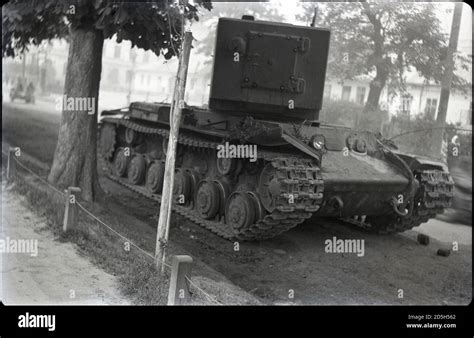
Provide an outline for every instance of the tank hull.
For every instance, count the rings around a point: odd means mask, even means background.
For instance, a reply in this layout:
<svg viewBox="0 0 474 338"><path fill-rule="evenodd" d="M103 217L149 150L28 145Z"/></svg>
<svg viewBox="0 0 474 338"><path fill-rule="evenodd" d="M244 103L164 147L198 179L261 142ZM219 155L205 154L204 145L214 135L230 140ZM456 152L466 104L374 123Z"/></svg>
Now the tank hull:
<svg viewBox="0 0 474 338"><path fill-rule="evenodd" d="M321 125L317 122L304 122L298 125L279 121L257 119L245 114L232 114L186 107L181 124L176 165L174 210L223 237L247 240L259 240L273 237L311 218L329 217L338 218L370 229L370 219L378 233L403 231L426 221L450 205L453 193L453 181L442 164L413 157L390 148L379 135L336 126ZM101 123L100 153L111 178L143 195L159 201L169 127L169 106L160 104L132 103L129 109L103 112Z"/></svg>

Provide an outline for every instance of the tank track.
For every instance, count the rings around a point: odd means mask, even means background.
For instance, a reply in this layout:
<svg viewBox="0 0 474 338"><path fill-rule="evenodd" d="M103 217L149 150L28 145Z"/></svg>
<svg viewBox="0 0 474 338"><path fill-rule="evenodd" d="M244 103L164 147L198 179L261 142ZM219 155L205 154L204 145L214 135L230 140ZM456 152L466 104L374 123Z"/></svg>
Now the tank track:
<svg viewBox="0 0 474 338"><path fill-rule="evenodd" d="M415 173L416 178L420 184L420 188L417 194L417 201L414 206L414 209L411 216L403 218L394 216L374 217L378 224L372 224L369 217L365 218L368 222L362 221L357 218L344 218L343 221L353 224L364 229L381 235L397 233L409 230L426 222L440 213L443 213L444 209L450 207L452 202L453 197L454 181L449 173L433 170L423 170ZM383 222L386 224L379 224Z"/></svg>
<svg viewBox="0 0 474 338"><path fill-rule="evenodd" d="M286 205L279 205L271 213L267 213L264 217L244 230L238 233L222 221L208 220L202 218L195 210L173 203L172 207L173 211L218 235L226 239L244 240L248 241L269 239L289 230L308 219L319 209L323 199L323 183L320 169L312 164L312 160L302 156L294 156L288 159L288 154L264 150L260 150L257 157L270 162L277 171L282 189L280 202L286 199ZM111 163L100 156L99 162L106 169L108 177L131 190L156 202L161 203L161 195L153 194L144 187L132 184L125 178L114 176ZM150 134L156 134L168 138L169 130L148 126L131 120L110 118L104 118L101 122L112 123L129 128L141 133ZM220 143L211 141L187 134L181 130L178 139L178 145L190 147L194 150L205 151L214 151ZM289 203L288 194L295 196L294 203Z"/></svg>

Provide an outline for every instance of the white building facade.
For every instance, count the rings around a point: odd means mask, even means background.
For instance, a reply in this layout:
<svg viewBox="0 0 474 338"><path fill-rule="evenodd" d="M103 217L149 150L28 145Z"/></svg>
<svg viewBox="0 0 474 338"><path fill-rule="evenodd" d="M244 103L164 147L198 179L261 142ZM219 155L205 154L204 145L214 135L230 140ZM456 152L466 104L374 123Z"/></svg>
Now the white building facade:
<svg viewBox="0 0 474 338"><path fill-rule="evenodd" d="M441 85L430 84L420 78L407 83L406 91L393 96L389 95L387 87L383 89L379 103L380 108L389 112L390 115L398 115L402 114L412 118L421 114L427 114L436 119L441 91ZM343 82L334 80L329 80L325 82L324 100L340 101L339 100L352 102L364 105L367 100L370 88L370 78L362 78L357 80L347 80ZM463 93L455 90L451 91L448 105L447 116L447 122L452 123L457 123L463 125L472 125L472 90L469 89L467 93Z"/></svg>

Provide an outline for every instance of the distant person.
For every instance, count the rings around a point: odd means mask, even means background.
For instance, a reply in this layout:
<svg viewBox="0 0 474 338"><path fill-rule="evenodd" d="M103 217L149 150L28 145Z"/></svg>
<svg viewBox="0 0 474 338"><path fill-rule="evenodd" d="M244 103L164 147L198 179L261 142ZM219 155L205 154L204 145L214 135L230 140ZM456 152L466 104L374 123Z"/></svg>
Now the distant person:
<svg viewBox="0 0 474 338"><path fill-rule="evenodd" d="M21 92L23 92L23 85L21 80L18 80L16 88L16 91Z"/></svg>
<svg viewBox="0 0 474 338"><path fill-rule="evenodd" d="M32 82L30 82L27 87L26 89L27 95L30 94L34 94L35 88Z"/></svg>
<svg viewBox="0 0 474 338"><path fill-rule="evenodd" d="M451 144L454 146L458 146L459 148L460 144L459 136L457 134L453 136L451 140Z"/></svg>
<svg viewBox="0 0 474 338"><path fill-rule="evenodd" d="M35 89L35 88L32 82L30 82L27 87L26 90L25 95L25 99L27 103L34 103L35 101L34 93Z"/></svg>

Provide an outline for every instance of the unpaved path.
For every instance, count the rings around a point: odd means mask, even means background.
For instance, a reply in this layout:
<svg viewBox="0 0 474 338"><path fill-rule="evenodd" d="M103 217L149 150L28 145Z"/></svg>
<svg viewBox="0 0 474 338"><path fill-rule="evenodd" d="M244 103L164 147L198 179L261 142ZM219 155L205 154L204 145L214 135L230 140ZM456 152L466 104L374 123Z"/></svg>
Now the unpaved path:
<svg viewBox="0 0 474 338"><path fill-rule="evenodd" d="M205 263L226 276L231 282L254 295L267 304L329 304L333 305L356 304L438 305L447 304L468 304L472 297L472 227L447 223L435 219L411 231L391 236L373 235L337 221L329 220L318 221L310 220L286 233L272 239L256 243L239 243L239 251L234 250L234 243L219 237L179 216L173 215L169 241L178 243L194 257L198 257ZM156 226L156 214L159 209L158 205L106 179L101 179L102 185L111 195L108 201L108 209L112 212L120 210L138 218L152 227ZM355 254L325 253L325 241L334 237L341 239L363 239L365 243L365 254L361 258ZM439 248L452 248L454 241L458 242L458 251L452 251L450 257L442 257L435 254ZM418 232L431 236L430 244L426 247L417 243ZM403 290L403 298L399 298L399 290Z"/></svg>
<svg viewBox="0 0 474 338"><path fill-rule="evenodd" d="M0 239L19 240L36 240L38 244L38 256L33 256L29 253L1 253L0 258L0 299L5 304L11 305L26 304L32 305L57 304L94 304L98 305L103 304L129 304L128 300L121 296L116 285L116 278L93 265L87 258L80 255L72 243L60 242L53 236L48 228L44 219L36 215L30 208L24 197L13 192L2 184L1 204L2 208L2 220L0 232Z"/></svg>

